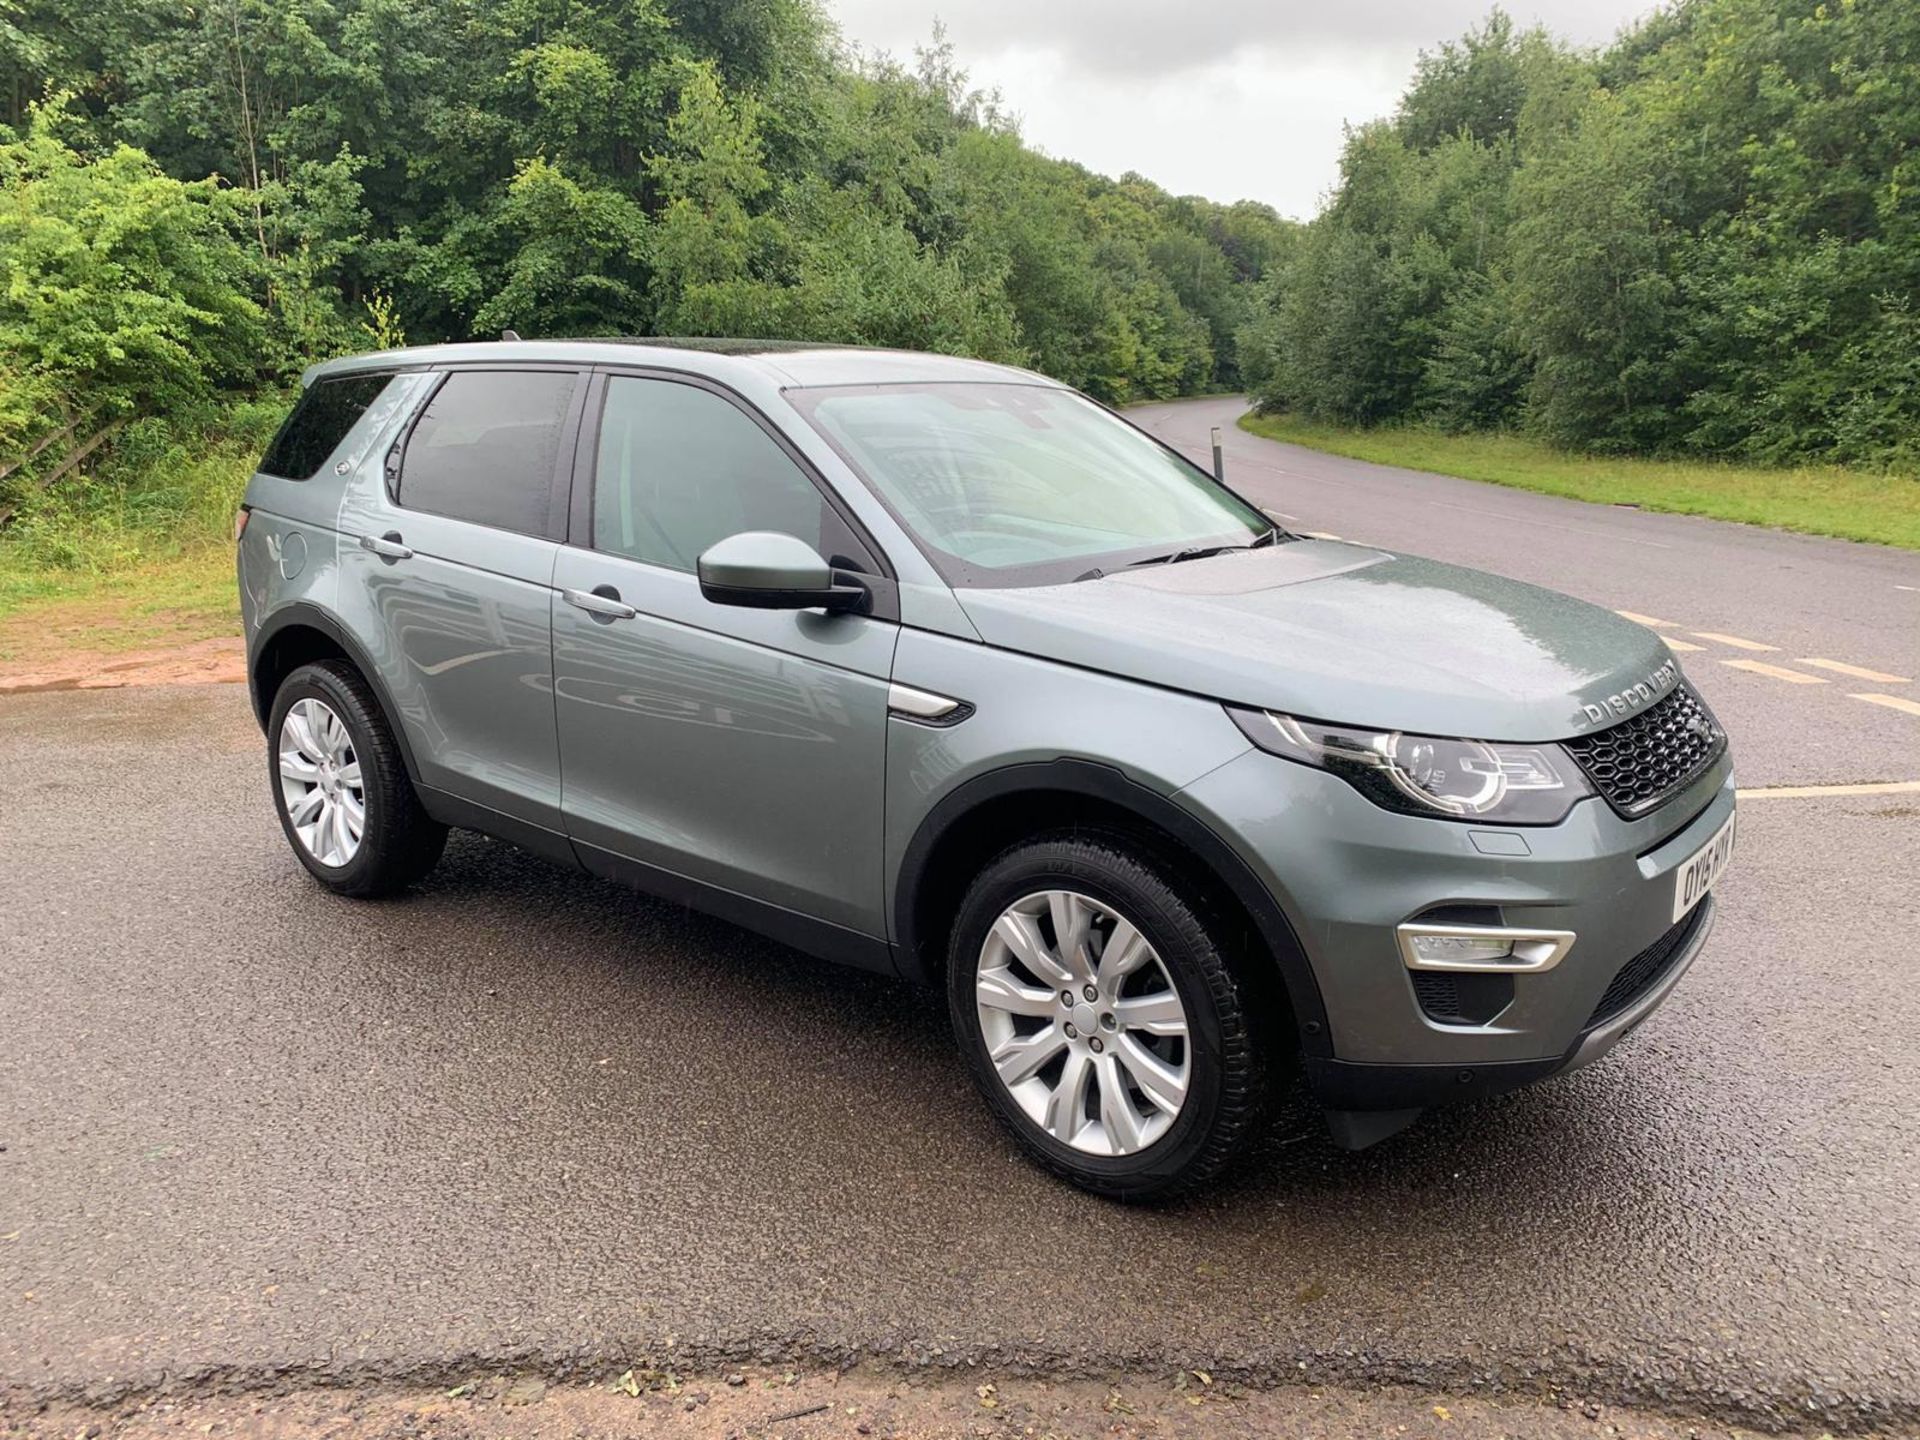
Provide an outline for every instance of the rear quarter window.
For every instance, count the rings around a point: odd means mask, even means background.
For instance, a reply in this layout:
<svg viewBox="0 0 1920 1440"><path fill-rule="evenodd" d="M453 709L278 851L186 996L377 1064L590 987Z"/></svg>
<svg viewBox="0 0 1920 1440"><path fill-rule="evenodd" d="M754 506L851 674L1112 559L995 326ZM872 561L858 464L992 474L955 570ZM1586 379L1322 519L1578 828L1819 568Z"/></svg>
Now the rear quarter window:
<svg viewBox="0 0 1920 1440"><path fill-rule="evenodd" d="M304 393L277 433L258 469L263 473L293 480L308 480L318 473L361 417L394 378L387 374L345 376L315 381Z"/></svg>

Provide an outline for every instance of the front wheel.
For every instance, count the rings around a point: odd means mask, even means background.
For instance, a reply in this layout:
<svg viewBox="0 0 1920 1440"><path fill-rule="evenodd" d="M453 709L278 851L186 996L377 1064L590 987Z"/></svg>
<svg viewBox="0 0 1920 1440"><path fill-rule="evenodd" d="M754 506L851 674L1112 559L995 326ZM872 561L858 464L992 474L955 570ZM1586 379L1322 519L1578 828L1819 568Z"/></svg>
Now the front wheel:
<svg viewBox="0 0 1920 1440"><path fill-rule="evenodd" d="M1204 912L1124 839L1078 835L1041 838L1003 853L974 881L957 916L949 959L949 1001L956 1034L983 1095L1022 1145L1049 1170L1085 1188L1115 1198L1163 1197L1208 1181L1234 1158L1257 1127L1265 1096L1263 1054L1252 1031L1245 991Z"/></svg>

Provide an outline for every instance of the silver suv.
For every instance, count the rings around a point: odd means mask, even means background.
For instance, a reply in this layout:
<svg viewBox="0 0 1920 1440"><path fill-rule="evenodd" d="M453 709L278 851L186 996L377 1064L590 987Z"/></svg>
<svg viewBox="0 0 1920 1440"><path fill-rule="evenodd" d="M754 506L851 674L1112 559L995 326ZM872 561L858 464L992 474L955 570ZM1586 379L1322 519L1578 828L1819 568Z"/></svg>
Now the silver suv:
<svg viewBox="0 0 1920 1440"><path fill-rule="evenodd" d="M1732 839L1735 796L1726 738L1659 637L1604 610L1496 576L1283 531L1203 471L1097 404L1039 375L950 357L768 342L510 341L373 354L318 366L246 491L238 558L253 699L268 740L272 796L295 855L319 881L348 896L384 895L427 874L456 825L714 913L822 957L946 986L960 1048L989 1103L1034 1158L1090 1190L1136 1198L1210 1177L1254 1135L1265 1097L1298 1064L1340 1144L1368 1145L1438 1101L1497 1092L1591 1062L1660 1004L1705 942Z"/></svg>

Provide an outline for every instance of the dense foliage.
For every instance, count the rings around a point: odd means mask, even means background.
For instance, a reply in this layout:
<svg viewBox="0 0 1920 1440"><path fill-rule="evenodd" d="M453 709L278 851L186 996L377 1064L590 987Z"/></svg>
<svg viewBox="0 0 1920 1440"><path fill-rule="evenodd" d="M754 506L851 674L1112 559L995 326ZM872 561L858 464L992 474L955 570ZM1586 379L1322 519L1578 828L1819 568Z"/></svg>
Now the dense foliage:
<svg viewBox="0 0 1920 1440"><path fill-rule="evenodd" d="M937 41L912 68L849 56L808 0L127 0L0 0L0 460L69 406L96 415L179 413L209 398L279 384L314 357L378 343L521 334L748 334L906 345L1029 363L1116 402L1237 383L1234 336L1249 314L1251 289L1292 228L1264 207L1174 198L1132 175L1115 182L1027 149L989 97L971 91Z"/></svg>
<svg viewBox="0 0 1920 1440"><path fill-rule="evenodd" d="M919 346L1024 362L1116 402L1246 383L1265 407L1336 423L1422 422L1460 431L1523 429L1561 445L1604 451L1920 466L1920 8L1906 0L1676 0L1600 53L1577 52L1501 16L1423 58L1396 114L1350 133L1339 187L1321 216L1298 227L1261 206L1172 197L1133 175L1115 181L1029 150L990 97L971 90L937 41L910 67L848 55L812 0L120 0L0 0L0 465L72 421L217 427L237 396L273 392L314 357L367 346L497 334L736 333Z"/></svg>
<svg viewBox="0 0 1920 1440"><path fill-rule="evenodd" d="M1719 454L1768 462L1819 459L1912 469L1920 465L1920 7L1909 0L1680 0L1596 56L1569 51L1540 32L1519 33L1499 12L1461 42L1425 55L1396 115L1350 133L1337 194L1263 283L1261 313L1243 329L1241 363L1264 406L1343 424L1419 420L1459 430L1525 427L1557 443L1603 451Z"/></svg>

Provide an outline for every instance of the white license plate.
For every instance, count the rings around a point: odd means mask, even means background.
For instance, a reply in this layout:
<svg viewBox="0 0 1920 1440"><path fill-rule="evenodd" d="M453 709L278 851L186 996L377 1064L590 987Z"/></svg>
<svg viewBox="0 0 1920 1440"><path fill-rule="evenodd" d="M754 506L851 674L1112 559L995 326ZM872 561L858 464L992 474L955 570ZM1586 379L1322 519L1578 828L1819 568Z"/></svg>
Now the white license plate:
<svg viewBox="0 0 1920 1440"><path fill-rule="evenodd" d="M1731 818L1697 851L1676 870L1672 918L1676 923L1704 898L1726 869L1733 851L1735 832L1735 816Z"/></svg>

